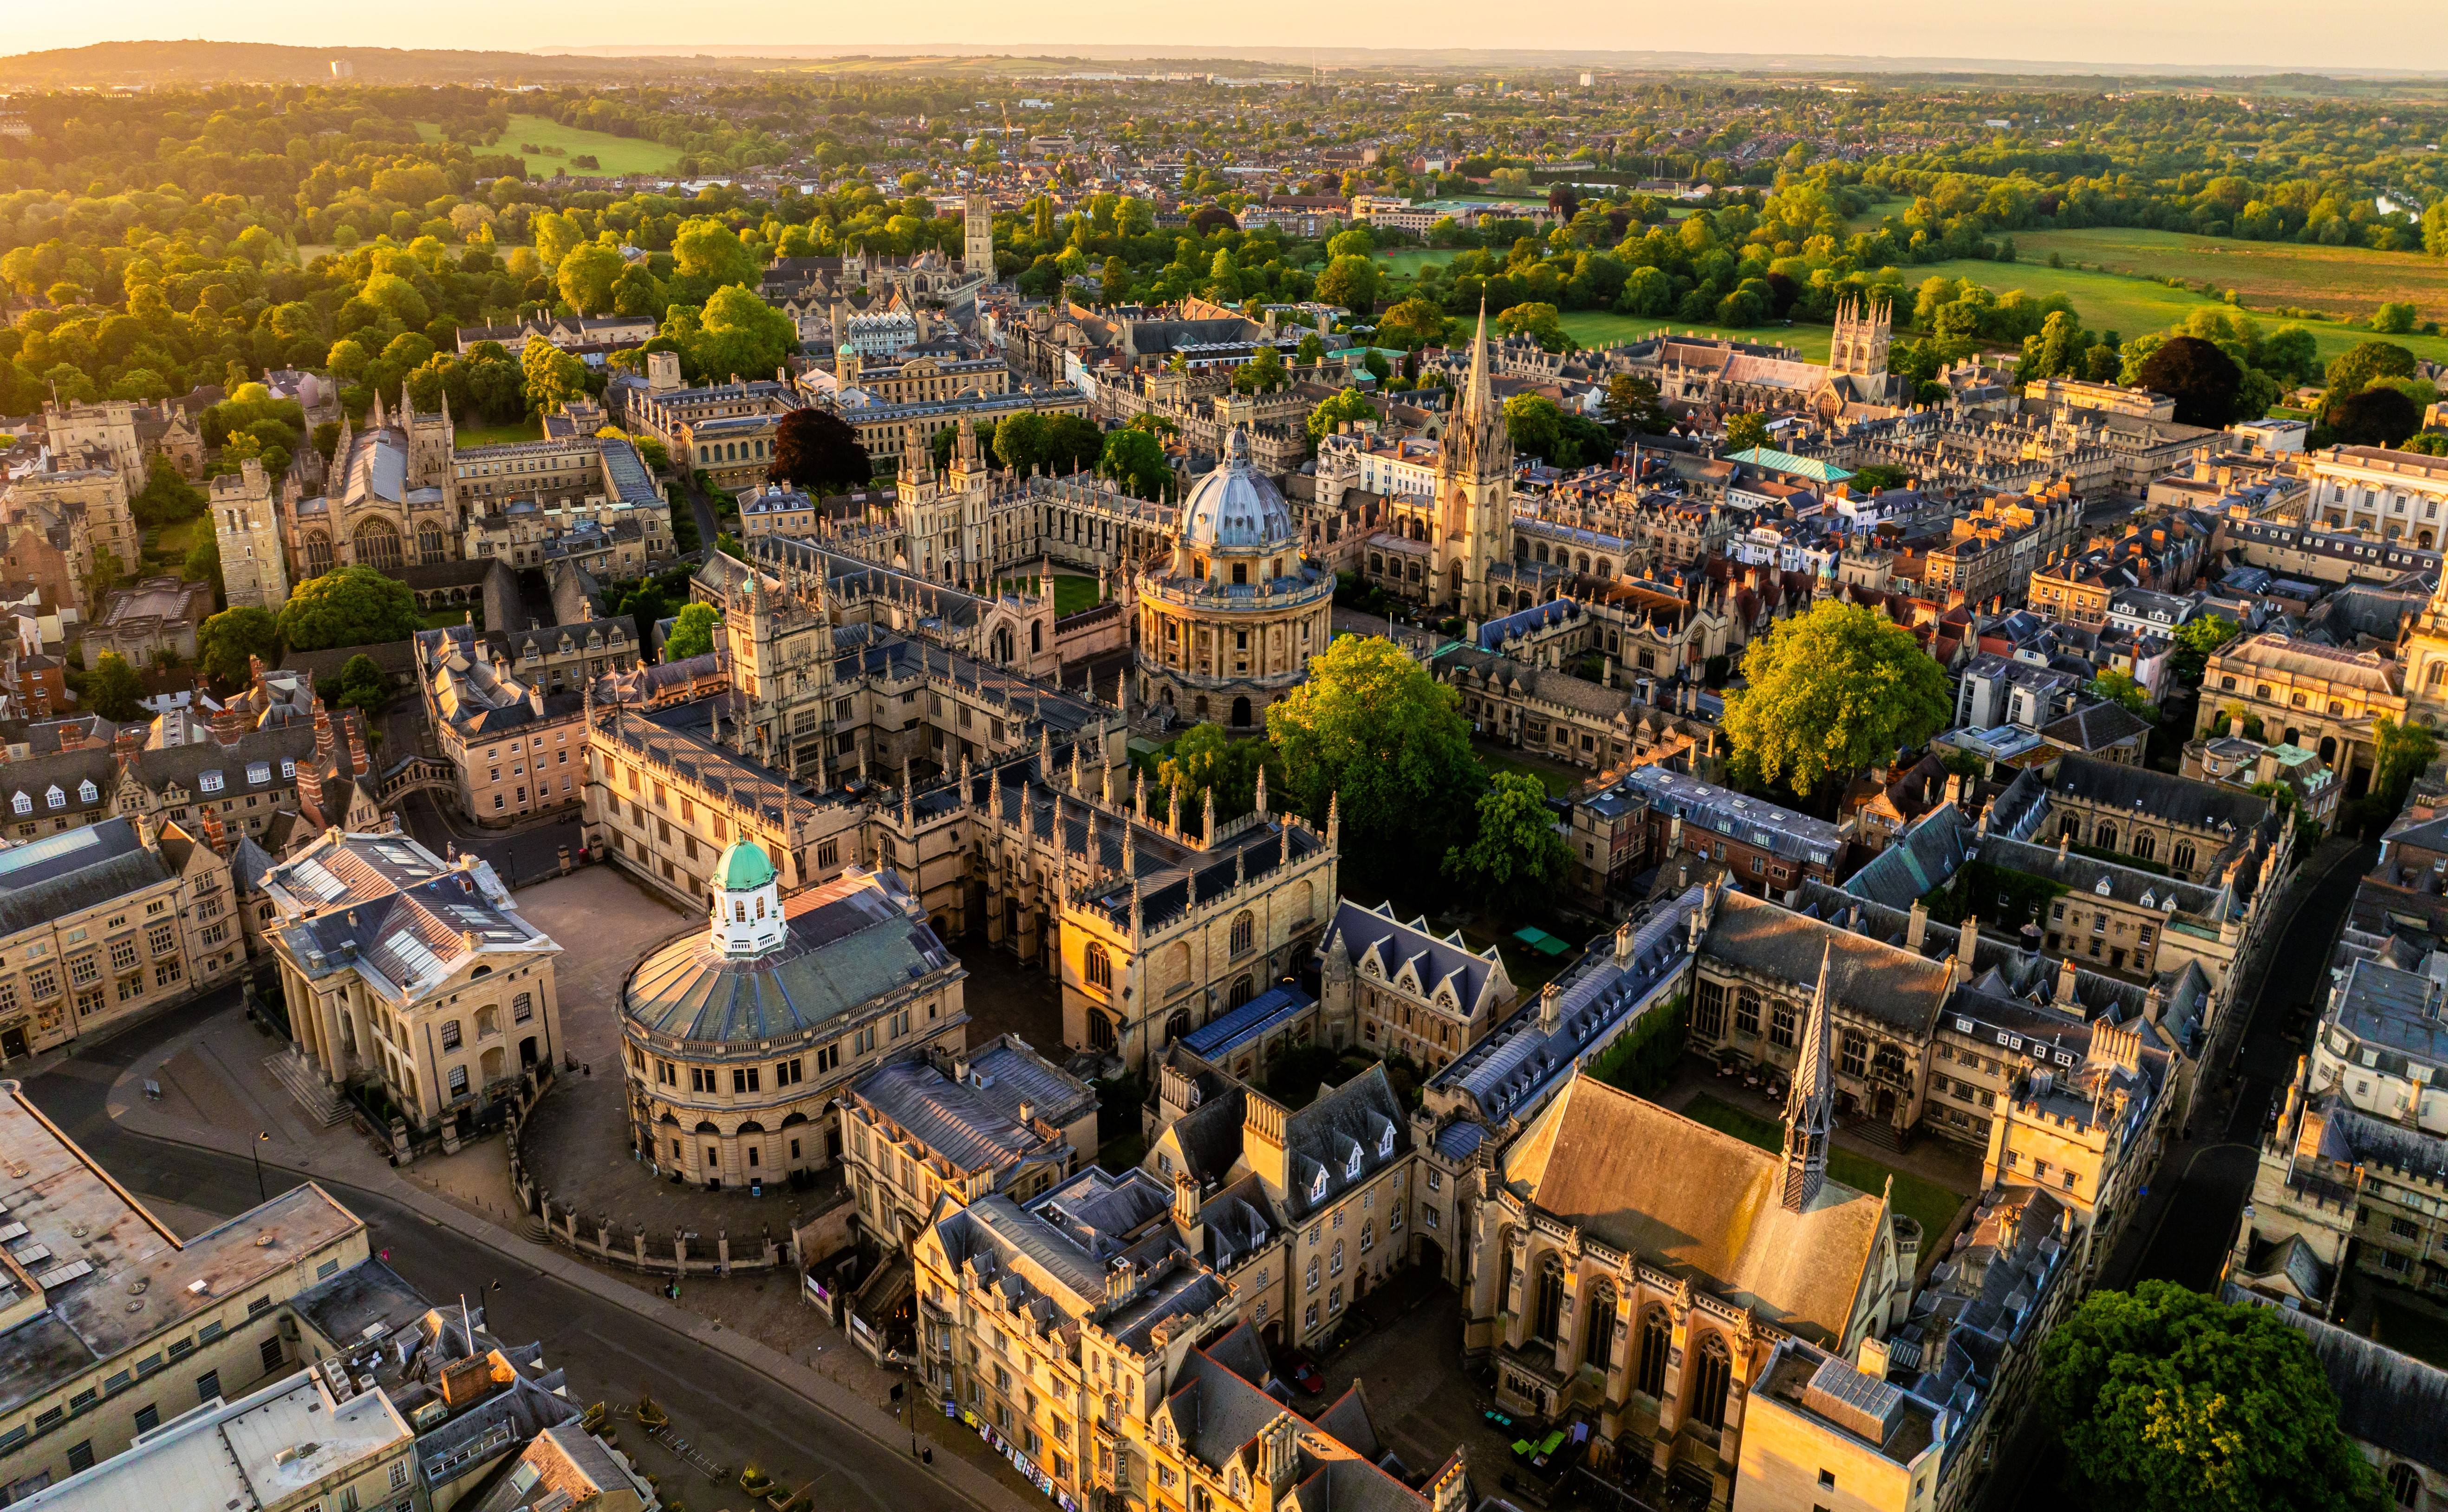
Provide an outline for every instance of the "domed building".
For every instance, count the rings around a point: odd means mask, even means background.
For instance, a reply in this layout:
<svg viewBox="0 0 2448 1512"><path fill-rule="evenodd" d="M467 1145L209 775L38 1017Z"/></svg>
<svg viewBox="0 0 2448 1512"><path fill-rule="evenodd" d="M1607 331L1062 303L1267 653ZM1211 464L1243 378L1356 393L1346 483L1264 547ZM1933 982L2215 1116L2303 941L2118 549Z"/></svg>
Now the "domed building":
<svg viewBox="0 0 2448 1512"><path fill-rule="evenodd" d="M1260 724L1265 708L1304 679L1309 658L1324 651L1329 640L1334 576L1304 556L1297 528L1278 488L1253 464L1247 431L1237 427L1228 436L1224 457L1185 497L1170 565L1141 577L1137 589L1138 689L1145 706L1169 708L1184 722L1211 721L1240 729Z"/></svg>
<svg viewBox="0 0 2448 1512"><path fill-rule="evenodd" d="M829 1105L859 1074L938 1044L952 1052L966 1048L965 969L929 928L924 909L893 872L850 870L833 881L783 899L772 859L754 842L735 841L717 859L707 928L667 942L645 956L624 984L621 1006L634 1139L658 1170L710 1187L775 1180L822 1168L838 1155Z"/></svg>

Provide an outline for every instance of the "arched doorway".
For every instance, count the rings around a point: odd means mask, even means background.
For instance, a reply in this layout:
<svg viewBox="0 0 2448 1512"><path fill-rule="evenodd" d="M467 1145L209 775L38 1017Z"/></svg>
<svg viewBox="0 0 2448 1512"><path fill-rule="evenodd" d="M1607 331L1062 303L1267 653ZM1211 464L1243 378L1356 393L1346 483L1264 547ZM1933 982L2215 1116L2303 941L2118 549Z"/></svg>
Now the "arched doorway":
<svg viewBox="0 0 2448 1512"><path fill-rule="evenodd" d="M403 564L401 541L398 531L388 520L374 518L362 522L353 535L353 547L356 563L373 567L381 572L395 573Z"/></svg>
<svg viewBox="0 0 2448 1512"><path fill-rule="evenodd" d="M1234 699L1232 706L1232 724L1237 728L1245 728L1252 723L1252 709L1250 699L1246 697L1238 697Z"/></svg>

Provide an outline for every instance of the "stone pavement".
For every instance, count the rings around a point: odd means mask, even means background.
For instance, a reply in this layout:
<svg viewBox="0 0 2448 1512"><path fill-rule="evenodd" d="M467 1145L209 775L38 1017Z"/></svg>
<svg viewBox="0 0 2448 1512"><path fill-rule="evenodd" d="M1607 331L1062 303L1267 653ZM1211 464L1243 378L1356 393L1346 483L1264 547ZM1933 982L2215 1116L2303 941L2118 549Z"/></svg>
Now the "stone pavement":
<svg viewBox="0 0 2448 1512"><path fill-rule="evenodd" d="M873 1369L840 1334L797 1303L787 1279L689 1282L678 1305L621 1275L525 1237L519 1215L489 1202L483 1171L505 1168L499 1138L478 1142L454 1157L395 1171L370 1137L345 1126L328 1131L314 1126L259 1063L277 1045L253 1028L235 1000L131 1064L114 1082L105 1104L111 1117L130 1132L239 1158L259 1156L267 1169L373 1193L527 1266L729 1356L859 1430L884 1453L908 1454L909 1429L889 1410L891 1377ZM917 1413L921 1432L938 1445L935 1469L948 1486L977 1505L1007 1512L1042 1512L1048 1503L971 1433L929 1409ZM211 1215L178 1211L164 1220L204 1226ZM146 1079L162 1081L161 1099L145 1096Z"/></svg>

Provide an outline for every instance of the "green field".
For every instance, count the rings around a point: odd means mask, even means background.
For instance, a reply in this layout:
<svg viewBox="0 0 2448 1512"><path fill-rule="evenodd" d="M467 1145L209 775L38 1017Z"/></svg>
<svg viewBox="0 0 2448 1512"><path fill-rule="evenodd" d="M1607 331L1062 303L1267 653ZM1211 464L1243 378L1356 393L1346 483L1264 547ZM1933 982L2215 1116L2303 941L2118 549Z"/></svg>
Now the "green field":
<svg viewBox="0 0 2448 1512"><path fill-rule="evenodd" d="M1583 347L1638 339L1662 329L1690 330L1749 341L1787 345L1798 349L1806 361L1826 362L1833 331L1827 326L1806 324L1779 324L1751 328L1722 328L1705 323L1689 323L1668 318L1626 316L1601 311L1564 312L1559 318L1565 332Z"/></svg>
<svg viewBox="0 0 2448 1512"><path fill-rule="evenodd" d="M518 154L523 145L563 149L566 156L524 154L529 173L549 177L557 168L565 168L572 177L671 173L681 156L679 150L649 140L624 137L570 127L545 117L513 113L502 139L487 151ZM600 168L583 169L568 166L568 158L589 154L599 158ZM426 140L440 140L440 126L419 122L417 129Z"/></svg>
<svg viewBox="0 0 2448 1512"><path fill-rule="evenodd" d="M1829 1151L1827 1175L1837 1182L1872 1195L1878 1194L1889 1177L1893 1178L1892 1198L1894 1209L1919 1221L1922 1229L1922 1254L1935 1256L1940 1239L1967 1198L1929 1180L1902 1172L1840 1146ZM1784 1132L1782 1125L1738 1108L1704 1092L1681 1110L1683 1116L1769 1151L1781 1150Z"/></svg>
<svg viewBox="0 0 2448 1512"><path fill-rule="evenodd" d="M2115 331L2121 338L2177 325L2197 309L2227 306L2193 291L2171 288L2146 278L2072 268L2053 269L2034 260L2006 264L1978 259L1955 259L1902 269L1908 292L1932 276L1972 280L2000 294L2018 289L2039 297L2061 292L2071 299L2084 325L2095 331ZM2322 322L2305 322L2324 360L2372 336L2370 333ZM2389 336L2420 357L2448 361L2448 337ZM2287 322L2264 311L2245 310L2267 331Z"/></svg>
<svg viewBox="0 0 2448 1512"><path fill-rule="evenodd" d="M487 426L457 425L454 429L455 446L462 449L538 440L542 438L540 427L532 420L509 425Z"/></svg>
<svg viewBox="0 0 2448 1512"><path fill-rule="evenodd" d="M1101 602L1097 578L1057 573L1054 579L1055 608L1059 619L1095 606ZM1005 578L999 584L1005 591L1024 592L1034 590L1035 578Z"/></svg>
<svg viewBox="0 0 2448 1512"><path fill-rule="evenodd" d="M1448 264L1458 254L1458 249L1399 248L1376 253L1376 259L1395 275L1407 277L1416 275L1424 266Z"/></svg>
<svg viewBox="0 0 2448 1512"><path fill-rule="evenodd" d="M2175 278L2196 284L2205 280L2236 292L2241 303L2260 309L2297 307L2364 319L2383 301L2412 301L2426 319L2448 319L2448 261L2417 253L2385 253L2363 248L2234 239L2160 231L2095 228L2035 233L2016 237L2018 253L2027 260L2042 260L2053 251L2065 260L2152 278Z"/></svg>

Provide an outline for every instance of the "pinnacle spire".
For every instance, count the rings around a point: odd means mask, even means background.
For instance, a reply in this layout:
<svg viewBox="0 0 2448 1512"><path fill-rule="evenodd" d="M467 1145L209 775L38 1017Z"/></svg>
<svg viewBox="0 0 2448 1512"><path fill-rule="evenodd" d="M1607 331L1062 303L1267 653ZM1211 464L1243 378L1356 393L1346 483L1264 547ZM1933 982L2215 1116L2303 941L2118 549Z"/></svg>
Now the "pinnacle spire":
<svg viewBox="0 0 2448 1512"><path fill-rule="evenodd" d="M1824 1181L1832 1122L1832 940L1823 947L1823 961L1806 1020L1804 1036L1788 1101L1783 1161L1782 1206L1796 1212L1805 1210Z"/></svg>

